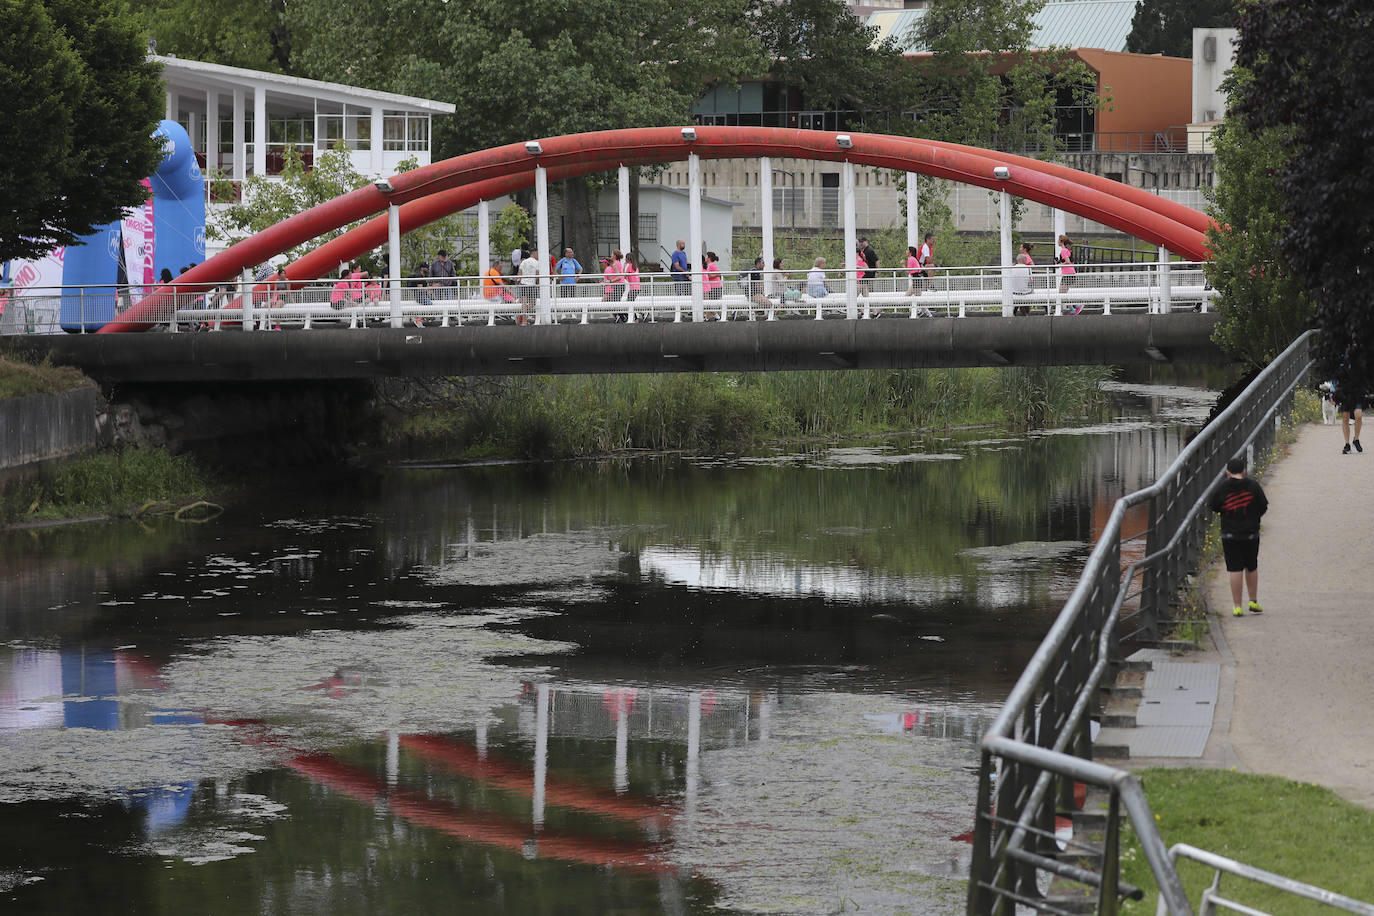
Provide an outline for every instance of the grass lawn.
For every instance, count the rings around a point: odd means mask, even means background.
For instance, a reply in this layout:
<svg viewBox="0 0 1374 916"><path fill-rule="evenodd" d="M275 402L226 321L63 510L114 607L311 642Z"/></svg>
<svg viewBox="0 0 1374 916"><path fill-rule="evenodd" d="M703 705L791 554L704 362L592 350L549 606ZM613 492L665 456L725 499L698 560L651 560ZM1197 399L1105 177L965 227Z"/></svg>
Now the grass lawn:
<svg viewBox="0 0 1374 916"><path fill-rule="evenodd" d="M1291 878L1364 901L1374 902L1374 812L1344 801L1327 789L1276 777L1219 770L1157 768L1138 772L1167 847L1182 842ZM1331 914L1340 912L1233 876L1223 876L1220 889L1225 897L1273 914ZM1155 914L1156 895L1149 891L1155 884L1133 832L1126 828L1122 840L1123 880L1147 889L1146 899L1123 907L1125 914ZM1190 901L1196 906L1203 889L1211 882L1212 871L1196 863L1182 862L1179 869Z"/></svg>

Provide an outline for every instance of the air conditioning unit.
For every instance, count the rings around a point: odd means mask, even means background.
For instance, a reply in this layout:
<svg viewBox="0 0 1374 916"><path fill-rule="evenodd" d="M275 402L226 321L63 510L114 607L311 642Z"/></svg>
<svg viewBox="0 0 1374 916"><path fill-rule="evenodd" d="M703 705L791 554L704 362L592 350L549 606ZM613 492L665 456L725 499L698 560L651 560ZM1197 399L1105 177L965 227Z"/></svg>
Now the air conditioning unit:
<svg viewBox="0 0 1374 916"><path fill-rule="evenodd" d="M1206 110L1204 114L1203 122L1213 122L1218 120L1216 110Z"/></svg>

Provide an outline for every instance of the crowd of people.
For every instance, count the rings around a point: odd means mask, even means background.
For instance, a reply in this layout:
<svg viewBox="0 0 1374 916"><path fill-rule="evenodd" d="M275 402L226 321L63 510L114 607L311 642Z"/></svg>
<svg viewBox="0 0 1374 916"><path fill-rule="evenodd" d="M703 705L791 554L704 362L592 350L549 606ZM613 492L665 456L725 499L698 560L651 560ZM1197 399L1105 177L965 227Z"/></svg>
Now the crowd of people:
<svg viewBox="0 0 1374 916"><path fill-rule="evenodd" d="M562 299L575 297L584 278L600 285L601 301L634 303L645 289L638 257L618 248L599 260L599 271L589 277L570 246L558 260L520 244L511 251L509 262L497 256L479 280L481 298L518 304L517 324L533 323L540 282L551 281L555 297ZM739 288L752 307L794 309L802 298L823 299L843 291L843 272L829 269L825 257L816 257L805 271L790 269L784 257L773 257L771 266L759 255L749 268L734 275ZM859 296L897 293L916 298L931 289L936 267L934 232L926 232L920 245L908 246L898 266L883 271L878 253L867 237L859 237L855 250L856 280ZM420 261L405 282L407 300L425 307L460 297L459 266L442 247L433 259ZM334 310L384 303L389 300L389 278L385 270L375 277L361 264L343 264L326 300ZM255 272L251 303L256 307L277 307L288 304L289 288L283 270L263 263ZM705 251L699 271L703 298L709 303L723 299L727 281L716 252ZM684 240L678 239L666 270L674 295L690 295L693 269ZM232 285L177 294L177 308L214 307L237 295ZM1076 276L1070 237L1058 236L1054 257L1060 292L1068 291ZM1030 292L1030 268L1035 266L1033 243L1024 242L1015 260L1017 291ZM176 281L169 270L162 271L161 283L175 287ZM934 317L928 307L917 306L914 313L920 317ZM616 311L616 321L628 320L629 308ZM1029 314L1028 306L1015 306L1014 314ZM718 311L707 311L707 318L721 317Z"/></svg>

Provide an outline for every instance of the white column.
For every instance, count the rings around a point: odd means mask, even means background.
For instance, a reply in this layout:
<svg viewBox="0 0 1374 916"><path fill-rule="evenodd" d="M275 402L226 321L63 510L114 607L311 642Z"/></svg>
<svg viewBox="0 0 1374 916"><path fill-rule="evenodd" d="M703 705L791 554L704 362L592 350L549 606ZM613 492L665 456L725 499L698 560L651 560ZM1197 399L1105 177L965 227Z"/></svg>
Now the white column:
<svg viewBox="0 0 1374 916"><path fill-rule="evenodd" d="M398 785L399 767L399 736L397 731L387 731L386 757L385 761L386 781L388 786L393 789Z"/></svg>
<svg viewBox="0 0 1374 916"><path fill-rule="evenodd" d="M219 93L215 90L206 90L207 117L206 124L206 171L219 169Z"/></svg>
<svg viewBox="0 0 1374 916"><path fill-rule="evenodd" d="M253 173L258 176L265 176L267 172L267 143L268 131L266 105L266 92L263 88L259 87L254 89L254 140Z"/></svg>
<svg viewBox="0 0 1374 916"><path fill-rule="evenodd" d="M620 250L629 257L631 241L630 212L630 180L628 167L621 165L618 169L618 207Z"/></svg>
<svg viewBox="0 0 1374 916"><path fill-rule="evenodd" d="M536 251L531 255L539 259L539 287L536 323L545 324L551 322L551 291L548 280L549 232L549 213L547 179L547 170L541 166L535 167L536 215Z"/></svg>
<svg viewBox="0 0 1374 916"><path fill-rule="evenodd" d="M478 204L478 231L479 253L479 274L484 278L491 265L490 250L490 209L488 200L481 200Z"/></svg>
<svg viewBox="0 0 1374 916"><path fill-rule="evenodd" d="M692 270L691 279L692 313L693 321L700 322L704 320L703 292L702 280L704 264L701 211L701 199L700 159L696 153L689 153L688 162L689 196L689 245L687 253Z"/></svg>
<svg viewBox="0 0 1374 916"><path fill-rule="evenodd" d="M165 93L165 106L164 117L168 120L176 121L178 113L178 100L176 90L169 87Z"/></svg>
<svg viewBox="0 0 1374 916"><path fill-rule="evenodd" d="M241 327L243 331L255 331L255 313L252 300L252 289L254 285L252 278L253 272L251 268L245 268L240 272L238 288L240 305L242 314Z"/></svg>
<svg viewBox="0 0 1374 916"><path fill-rule="evenodd" d="M617 794L624 794L628 788L628 726L627 699L624 691L620 689L617 693L616 718L616 738L614 768L614 789Z"/></svg>
<svg viewBox="0 0 1374 916"><path fill-rule="evenodd" d="M378 106L373 106L370 111L371 133L371 154L370 159L372 172L377 175L382 175L386 171L384 158L383 141L384 126L383 109Z"/></svg>
<svg viewBox="0 0 1374 916"><path fill-rule="evenodd" d="M855 271L857 266L856 246L857 242L855 193L855 175L853 162L846 160L842 168L842 193L845 249L844 256L846 317L852 320L857 318L857 303L858 285Z"/></svg>
<svg viewBox="0 0 1374 916"><path fill-rule="evenodd" d="M245 96L243 88L234 88L233 93L232 164L232 176L235 181L243 181L246 175L245 112Z"/></svg>
<svg viewBox="0 0 1374 916"><path fill-rule="evenodd" d="M488 731L486 722L484 721L476 726L475 733L475 744L477 753L479 760L485 760L488 748Z"/></svg>
<svg viewBox="0 0 1374 916"><path fill-rule="evenodd" d="M1057 208L1052 211L1052 226L1053 242L1052 247L1056 253L1058 250L1058 237L1066 233L1065 222L1065 212Z"/></svg>
<svg viewBox="0 0 1374 916"><path fill-rule="evenodd" d="M919 248L922 243L919 228L919 200L918 173L907 171L906 176L907 232L908 246ZM901 259L901 263L905 264L905 255Z"/></svg>
<svg viewBox="0 0 1374 916"><path fill-rule="evenodd" d="M188 125L187 129L191 142L193 151L196 149L199 142L201 114L192 111L188 113Z"/></svg>
<svg viewBox="0 0 1374 916"><path fill-rule="evenodd" d="M1012 316L1012 304L1011 271L1012 263L1011 196L1004 190L999 193L999 243L1001 270L1002 312L1004 317Z"/></svg>
<svg viewBox="0 0 1374 916"><path fill-rule="evenodd" d="M762 157L759 161L759 184L761 215L761 253L764 259L765 271L771 270L774 258L774 233L772 199L773 195L771 157Z"/></svg>
<svg viewBox="0 0 1374 916"><path fill-rule="evenodd" d="M1168 250L1163 246L1158 246L1158 276L1160 289L1159 294L1159 312L1166 314L1170 312L1172 307L1171 295L1170 260Z"/></svg>
<svg viewBox="0 0 1374 916"><path fill-rule="evenodd" d="M536 729L532 821L535 828L542 827L544 820L545 785L547 766L547 759L550 689L548 684L539 684L536 689Z"/></svg>
<svg viewBox="0 0 1374 916"><path fill-rule="evenodd" d="M701 693L692 691L688 699L688 738L685 779L684 812L689 819L694 819L697 796L699 776L700 737L701 717Z"/></svg>
<svg viewBox="0 0 1374 916"><path fill-rule="evenodd" d="M391 327L396 328L402 327L401 298L401 236L399 220L399 204L389 202L387 210L388 224L388 270L390 290L390 307Z"/></svg>

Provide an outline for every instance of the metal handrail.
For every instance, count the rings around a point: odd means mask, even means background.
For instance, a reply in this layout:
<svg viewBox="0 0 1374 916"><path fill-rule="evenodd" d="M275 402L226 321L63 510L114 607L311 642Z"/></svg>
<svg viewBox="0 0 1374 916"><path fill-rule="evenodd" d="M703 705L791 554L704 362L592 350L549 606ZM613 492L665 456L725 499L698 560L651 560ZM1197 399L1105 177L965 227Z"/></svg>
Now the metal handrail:
<svg viewBox="0 0 1374 916"><path fill-rule="evenodd" d="M1198 862L1214 869L1213 882L1203 893L1199 914L1205 916L1214 911L1214 906L1221 906L1234 911L1249 914L1260 914L1258 910L1220 896L1220 880L1223 872L1271 887L1289 894L1311 900L1330 907L1363 916L1374 916L1374 905L1283 876L1186 844L1179 843L1171 847L1168 852L1169 861L1175 864L1180 857ZM1157 908L1157 916L1168 916L1161 900Z"/></svg>
<svg viewBox="0 0 1374 916"><path fill-rule="evenodd" d="M494 324L498 322L585 323L596 320L675 321L721 317L772 320L783 317L866 319L884 315L916 318L1009 312L1010 307L1034 308L1056 315L1121 311L1209 310L1213 298L1200 263L1081 265L1067 281L1061 265L928 267L917 277L904 268L825 268L826 295L815 295L805 267L763 272L761 285L750 284L747 271L724 271L714 296L702 292L704 272L692 271L685 283L666 273L639 272L633 295L623 277L584 274L571 284L542 272L531 287L504 276L500 290L484 285L485 277L402 278L395 295L387 278L241 281L224 283L69 286L18 289L7 301L48 315L47 321L0 322L0 333L24 333L36 325L89 331L115 319L129 306L156 295L162 303L146 321L174 330L249 325L261 329L340 324L358 328L378 319L408 324Z"/></svg>
<svg viewBox="0 0 1374 916"><path fill-rule="evenodd" d="M1227 459L1271 443L1280 410L1310 366L1311 331L1299 338L1252 382L1244 392L1187 445L1154 484L1118 500L1074 590L983 739L968 905L969 914L1006 913L1016 904L1036 906L1038 873L1047 871L1092 887L1098 895L1098 913L1116 912L1118 807L1124 803L1169 912L1192 915L1190 907L1140 789L1126 771L1091 763L1090 714L1119 638L1125 601L1138 596L1141 607L1130 620L1134 633L1156 638L1169 602L1196 559L1205 501ZM1083 882L1068 870L1046 868L1043 859L1055 859L1059 852L1045 840L1047 825L1052 827L1057 805L1071 808L1073 780L1101 786L1110 793L1107 839L1100 851L1096 881ZM1128 508L1142 505L1150 509L1143 556L1122 566L1122 544L1140 538L1121 533Z"/></svg>

